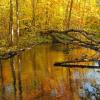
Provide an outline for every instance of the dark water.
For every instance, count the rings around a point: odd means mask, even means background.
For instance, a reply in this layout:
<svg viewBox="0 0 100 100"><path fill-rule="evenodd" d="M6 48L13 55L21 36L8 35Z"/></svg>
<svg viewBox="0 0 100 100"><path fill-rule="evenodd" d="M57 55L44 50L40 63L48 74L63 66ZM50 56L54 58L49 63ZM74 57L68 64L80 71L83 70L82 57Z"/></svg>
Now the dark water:
<svg viewBox="0 0 100 100"><path fill-rule="evenodd" d="M100 70L98 69L90 69L86 68L86 69L77 68L73 68L55 67L54 64L56 62L75 59L80 57L82 53L83 54L85 53L90 57L95 54L95 52L90 50L81 48L70 51L70 52L64 49L64 46L60 46L56 47L49 44L42 44L44 45L39 45L35 47L32 49L28 50L13 58L3 61L0 62L0 100L100 100L99 93L100 95Z"/></svg>

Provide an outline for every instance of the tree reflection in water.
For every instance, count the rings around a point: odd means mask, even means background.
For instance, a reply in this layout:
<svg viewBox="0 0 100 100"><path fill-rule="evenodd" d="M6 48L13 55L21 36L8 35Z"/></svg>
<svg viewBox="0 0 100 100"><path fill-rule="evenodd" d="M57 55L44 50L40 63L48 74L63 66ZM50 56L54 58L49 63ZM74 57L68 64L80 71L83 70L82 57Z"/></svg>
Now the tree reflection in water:
<svg viewBox="0 0 100 100"><path fill-rule="evenodd" d="M86 77L88 80L92 80L96 79L95 82L95 83L87 81L83 83L85 84L80 84L83 86L81 87L80 88L80 93L79 94L81 98L89 98L91 100L99 100L100 98L100 76L99 78L100 74L100 73L96 71L94 71L96 72L92 71L88 73L87 73Z"/></svg>
<svg viewBox="0 0 100 100"><path fill-rule="evenodd" d="M0 84L2 88L2 94L0 94L0 97L10 98L13 98L10 100L14 100L14 98L16 98L20 100L64 100L78 100L83 99L83 98L87 100L91 98L93 98L90 100L94 100L96 97L96 100L100 100L97 98L100 98L99 93L100 95L100 73L99 69L87 69L79 68L70 68L70 75L68 69L69 68L59 67L55 67L54 64L56 62L61 62L65 60L71 60L77 58L79 58L82 53L88 53L88 55L90 55L94 54L94 52L82 49L74 50L68 53L70 53L71 54L67 54L61 50L54 50L51 45L46 44L44 45L39 45L30 50L28 50L24 52L20 55L2 62L0 66L1 75L1 79ZM13 92L11 89L13 86ZM10 87L10 91L9 93L9 89ZM96 64L95 64L95 65L99 66ZM3 99L0 98L0 99L1 100ZM41 53L40 51L41 49Z"/></svg>

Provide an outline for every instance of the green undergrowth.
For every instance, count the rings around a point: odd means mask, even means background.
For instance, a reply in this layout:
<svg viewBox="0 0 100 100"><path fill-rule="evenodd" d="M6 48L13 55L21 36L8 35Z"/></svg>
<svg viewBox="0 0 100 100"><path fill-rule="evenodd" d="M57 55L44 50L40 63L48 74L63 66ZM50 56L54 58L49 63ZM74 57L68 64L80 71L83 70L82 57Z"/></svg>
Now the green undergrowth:
<svg viewBox="0 0 100 100"><path fill-rule="evenodd" d="M31 34L25 34L27 35L20 36L18 40L19 41L15 41L17 42L11 46L9 46L7 41L4 39L0 40L0 55L2 55L10 51L17 51L24 48L31 47L33 45L41 43L48 43L52 42L52 40L50 36L42 37L44 36L38 36Z"/></svg>
<svg viewBox="0 0 100 100"><path fill-rule="evenodd" d="M100 38L100 34L96 34L95 37L96 38Z"/></svg>

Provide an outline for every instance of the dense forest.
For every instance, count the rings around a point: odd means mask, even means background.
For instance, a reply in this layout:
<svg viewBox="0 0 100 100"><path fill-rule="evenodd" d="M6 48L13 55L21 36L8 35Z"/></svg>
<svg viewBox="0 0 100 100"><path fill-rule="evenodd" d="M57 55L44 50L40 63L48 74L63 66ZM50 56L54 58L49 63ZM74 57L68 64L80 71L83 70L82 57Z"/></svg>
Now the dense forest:
<svg viewBox="0 0 100 100"><path fill-rule="evenodd" d="M33 44L40 43L51 42L52 40L51 35L47 35L45 36L41 33L55 33L55 36L56 38L57 36L58 41L63 39L65 40L64 43L67 39L67 36L60 34L57 35L56 33L63 33L62 31L73 29L77 32L81 33L85 31L87 31L84 33L89 33L90 36L92 39L88 38L92 41L94 39L95 39L98 40L99 40L100 34L100 2L99 0L46 0L48 1L44 0L1 0L0 3L0 52L1 54L12 50L17 50L17 49L26 47ZM70 36L75 36L77 35L77 38L81 37L81 34L77 34L74 33ZM51 31L49 30L53 30L54 32L48 32L46 31ZM71 40L74 40L76 37L75 37ZM56 32L54 31L59 31L61 32ZM43 36L40 35L42 34ZM59 38L60 36L60 40Z"/></svg>
<svg viewBox="0 0 100 100"><path fill-rule="evenodd" d="M0 100L100 100L100 0L0 0Z"/></svg>

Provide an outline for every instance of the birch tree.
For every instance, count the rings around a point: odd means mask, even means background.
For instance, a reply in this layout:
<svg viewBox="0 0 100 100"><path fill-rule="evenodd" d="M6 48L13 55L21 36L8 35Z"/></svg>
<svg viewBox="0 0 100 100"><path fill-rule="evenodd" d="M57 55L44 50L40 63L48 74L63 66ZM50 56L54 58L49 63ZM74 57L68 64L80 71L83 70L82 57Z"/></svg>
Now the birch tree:
<svg viewBox="0 0 100 100"><path fill-rule="evenodd" d="M14 28L13 23L13 0L10 0L10 16L9 29L10 38L9 43L10 46L13 45L14 39L14 30L13 26Z"/></svg>

